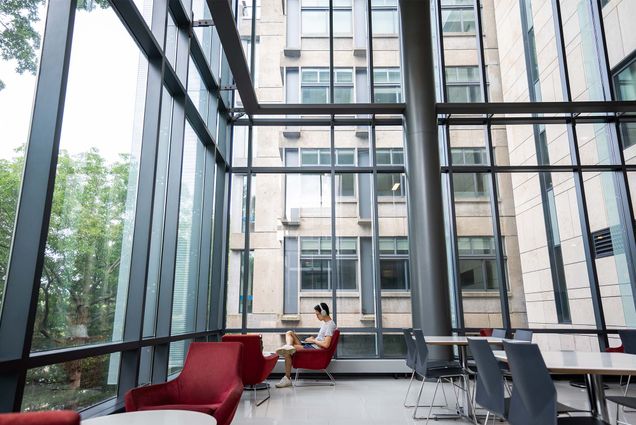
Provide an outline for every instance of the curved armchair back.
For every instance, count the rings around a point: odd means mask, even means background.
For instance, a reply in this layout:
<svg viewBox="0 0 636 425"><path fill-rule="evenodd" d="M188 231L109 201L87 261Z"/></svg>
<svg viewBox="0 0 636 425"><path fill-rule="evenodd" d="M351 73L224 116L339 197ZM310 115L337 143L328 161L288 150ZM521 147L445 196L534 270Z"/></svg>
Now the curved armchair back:
<svg viewBox="0 0 636 425"><path fill-rule="evenodd" d="M262 352L262 343L261 336L256 334L236 335L225 335L221 338L223 342L230 342L241 343L243 347L241 363L242 363L242 380L244 385L255 385L262 382L270 374L278 359L278 355L272 355L265 357Z"/></svg>
<svg viewBox="0 0 636 425"><path fill-rule="evenodd" d="M336 329L333 334L329 348L325 349L307 350L298 350L292 357L292 364L294 368L304 369L319 370L326 369L331 361L336 351L339 340L340 333L339 329Z"/></svg>
<svg viewBox="0 0 636 425"><path fill-rule="evenodd" d="M238 382L242 388L241 377L241 356L242 346L238 343L222 343L194 342L190 345L181 374L175 380L178 385L180 402L196 404L222 400L227 390Z"/></svg>
<svg viewBox="0 0 636 425"><path fill-rule="evenodd" d="M59 410L57 411L27 412L15 413L0 414L0 425L80 425L80 417L78 413L74 411L64 410Z"/></svg>

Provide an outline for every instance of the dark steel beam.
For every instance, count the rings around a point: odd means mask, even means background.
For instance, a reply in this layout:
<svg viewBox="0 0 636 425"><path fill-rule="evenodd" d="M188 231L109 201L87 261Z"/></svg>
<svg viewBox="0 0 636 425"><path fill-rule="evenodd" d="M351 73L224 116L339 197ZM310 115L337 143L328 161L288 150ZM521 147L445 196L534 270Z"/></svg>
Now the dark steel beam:
<svg viewBox="0 0 636 425"><path fill-rule="evenodd" d="M345 114L351 115L358 114L385 114L402 115L405 110L405 103L352 103L350 104L260 104L256 114L275 115L325 115L334 114L332 115Z"/></svg>
<svg viewBox="0 0 636 425"><path fill-rule="evenodd" d="M636 101L581 101L579 102L514 102L464 103L437 103L436 108L437 114L458 115L497 114L548 114L552 113L559 114L578 114L595 113L599 114L616 113L636 113Z"/></svg>
<svg viewBox="0 0 636 425"><path fill-rule="evenodd" d="M111 2L113 9L122 21L134 40L149 59L158 59L162 57L162 48L153 35L145 20L133 1L129 0L112 0Z"/></svg>
<svg viewBox="0 0 636 425"><path fill-rule="evenodd" d="M215 25L218 34L230 68L243 104L247 113L251 115L257 113L259 108L256 94L237 28L234 19L234 14L229 0L206 0L212 15Z"/></svg>
<svg viewBox="0 0 636 425"><path fill-rule="evenodd" d="M234 121L233 126L246 126L250 125L259 126L322 126L326 127L331 125L338 126L369 126L373 125L380 126L399 126L403 125L403 121L402 117L388 118L377 117L373 118L323 118L317 117L295 118L282 118L242 118Z"/></svg>
<svg viewBox="0 0 636 425"><path fill-rule="evenodd" d="M237 174L246 174L251 172L255 174L329 174L332 168L328 166L313 167L305 166L303 167L232 167L232 173ZM374 167L370 166L336 166L335 171L340 174L370 174L374 172ZM376 169L379 174L386 173L401 173L405 172L404 166L381 166Z"/></svg>

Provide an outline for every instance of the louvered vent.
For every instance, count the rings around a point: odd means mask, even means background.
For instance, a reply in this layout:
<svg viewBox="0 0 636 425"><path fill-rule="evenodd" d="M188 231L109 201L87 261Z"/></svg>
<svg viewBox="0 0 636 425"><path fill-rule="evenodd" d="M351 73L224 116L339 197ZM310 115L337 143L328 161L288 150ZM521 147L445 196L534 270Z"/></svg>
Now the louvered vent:
<svg viewBox="0 0 636 425"><path fill-rule="evenodd" d="M601 258L615 255L615 254L624 252L623 249L623 239L618 227L608 228L592 233L594 248L594 252L595 258Z"/></svg>

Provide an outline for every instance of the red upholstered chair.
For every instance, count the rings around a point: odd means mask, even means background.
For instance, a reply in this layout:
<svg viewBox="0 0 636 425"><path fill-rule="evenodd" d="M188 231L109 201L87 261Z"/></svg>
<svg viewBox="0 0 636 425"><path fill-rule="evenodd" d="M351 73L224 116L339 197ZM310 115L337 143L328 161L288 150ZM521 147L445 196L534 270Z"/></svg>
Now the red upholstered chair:
<svg viewBox="0 0 636 425"><path fill-rule="evenodd" d="M29 412L0 414L0 425L80 425L80 416L77 412L65 410L53 411Z"/></svg>
<svg viewBox="0 0 636 425"><path fill-rule="evenodd" d="M479 335L482 337L487 337L492 336L493 330L492 328L481 328L479 331Z"/></svg>
<svg viewBox="0 0 636 425"><path fill-rule="evenodd" d="M265 383L265 387L257 388L257 384L261 384L269 375L275 366L278 359L278 354L271 354L265 357L262 352L262 342L261 335L253 334L247 335L225 335L221 338L223 342L237 342L243 344L242 357L242 377L243 385L248 387L254 391L254 399L256 402L256 390L264 388L267 389L268 394L266 398L256 403L258 407L264 402L270 398L269 384Z"/></svg>
<svg viewBox="0 0 636 425"><path fill-rule="evenodd" d="M241 359L242 345L238 343L224 342L219 343L209 342L195 342L190 344L183 369L177 378L169 382L132 389L125 396L125 407L127 412L133 411L166 409L188 410L200 412L214 416L218 425L228 425L232 420L239 403L243 388L241 377Z"/></svg>
<svg viewBox="0 0 636 425"><path fill-rule="evenodd" d="M336 350L340 335L340 331L336 329L333 334L329 348L325 349L307 350L298 350L292 357L292 366L297 369L294 382L294 386L298 386L298 378L300 369L317 370L322 370L327 374L331 382L328 385L335 385L335 381L332 375L326 370L330 363Z"/></svg>

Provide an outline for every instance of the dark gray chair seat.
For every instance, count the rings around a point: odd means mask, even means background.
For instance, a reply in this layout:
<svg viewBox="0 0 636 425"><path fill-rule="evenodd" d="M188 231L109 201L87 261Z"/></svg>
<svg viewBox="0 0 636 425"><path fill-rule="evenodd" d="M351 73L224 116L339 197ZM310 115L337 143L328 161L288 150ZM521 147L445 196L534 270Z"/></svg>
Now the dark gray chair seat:
<svg viewBox="0 0 636 425"><path fill-rule="evenodd" d="M557 421L557 425L609 425L608 423L596 418L589 416L571 416L567 417L559 417Z"/></svg>
<svg viewBox="0 0 636 425"><path fill-rule="evenodd" d="M636 409L636 397L620 396L608 396L607 395L606 400L611 401L619 405L630 408L631 409Z"/></svg>

